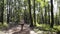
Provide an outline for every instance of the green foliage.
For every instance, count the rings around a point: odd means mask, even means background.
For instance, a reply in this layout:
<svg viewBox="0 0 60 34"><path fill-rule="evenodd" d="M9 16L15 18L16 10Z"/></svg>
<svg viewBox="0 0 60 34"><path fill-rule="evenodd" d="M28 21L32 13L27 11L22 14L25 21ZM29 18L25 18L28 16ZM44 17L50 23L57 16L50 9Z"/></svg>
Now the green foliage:
<svg viewBox="0 0 60 34"><path fill-rule="evenodd" d="M56 26L55 24L54 28L55 30L60 31L60 25Z"/></svg>
<svg viewBox="0 0 60 34"><path fill-rule="evenodd" d="M50 25L46 24L36 24L36 27L40 27L44 29L45 30L49 30L50 29Z"/></svg>
<svg viewBox="0 0 60 34"><path fill-rule="evenodd" d="M48 0L36 0L38 4L39 3L41 4L39 5L43 8L45 6L47 6L48 2ZM44 1L45 1L45 2L44 3Z"/></svg>
<svg viewBox="0 0 60 34"><path fill-rule="evenodd" d="M30 14L29 14L29 9L28 6L30 6L28 5L28 0L24 0L24 1L23 0L16 0L16 1L14 0L14 2L12 1L12 2L10 2L10 8L11 8L10 12L11 14L9 16L11 16L11 17L9 17L13 22L18 21L19 22L20 20L24 19L25 16L25 21L27 21L27 23L29 23L30 24L31 22L29 22L30 21ZM37 18L36 19L37 22L36 22L36 27L43 28L43 30L50 30L50 25L47 24L45 24L45 21L43 25L43 21L44 19L46 20L46 19L48 19L47 21L49 20L48 18L49 18L48 16L49 16L47 13L49 12L50 13L49 11L50 11L51 8L50 8L50 4L49 7L48 7L48 0L35 0L36 3L35 4L37 5L35 6L35 12L36 10L38 11L38 14L35 13ZM60 25L59 26L54 26L54 28L53 27L51 31L60 31ZM31 1L31 13L33 13L34 10L33 7L34 7L34 4L33 4L34 1L33 0L30 0ZM8 27L8 24L5 21L2 26L2 23L0 23L0 27ZM34 14L31 14L32 17L33 23L35 25L34 23ZM2 6L3 4L2 0L0 1L0 7L4 7ZM6 3L8 1L4 0L4 2L5 4L8 4ZM46 9L46 15L44 15L45 12L44 12L45 10L42 9ZM54 15L55 17L54 19L56 19L57 16L56 15ZM15 5L15 3L18 3L18 5ZM51 22L51 18L50 18L50 22ZM25 7L26 7L26 10L25 10ZM6 10L6 13L7 13L7 10ZM25 14L24 14L24 11L25 11ZM46 16L46 19L45 19L45 16ZM5 7L6 5L4 5ZM48 10L48 8L50 9ZM47 8L44 8L47 7ZM6 8L3 8L6 9ZM38 28L37 31L38 31ZM25 5L27 5L25 6ZM12 11L14 11L12 12ZM21 14L23 14L21 15ZM42 18L42 17L44 17ZM39 6L39 7L38 7ZM13 10L12 9L13 9ZM4 11L5 11L5 10ZM0 12L1 13L1 12ZM59 15L58 15L59 16ZM50 16L51 17L51 16ZM6 17L5 17L6 18ZM12 18L11 18L12 17ZM38 21L37 20L38 20ZM41 21L42 21L42 22ZM42 23L42 24L41 23Z"/></svg>
<svg viewBox="0 0 60 34"><path fill-rule="evenodd" d="M52 28L50 28L50 25L46 24L36 24L36 27L41 28L44 30L49 31L56 32L60 31L60 25L56 26L58 25L54 25L54 27Z"/></svg>
<svg viewBox="0 0 60 34"><path fill-rule="evenodd" d="M8 27L8 25L5 21L3 25L4 27Z"/></svg>
<svg viewBox="0 0 60 34"><path fill-rule="evenodd" d="M2 23L0 21L0 26L2 26Z"/></svg>
<svg viewBox="0 0 60 34"><path fill-rule="evenodd" d="M5 21L2 25L2 23L0 23L0 28L4 28L9 26L8 25Z"/></svg>

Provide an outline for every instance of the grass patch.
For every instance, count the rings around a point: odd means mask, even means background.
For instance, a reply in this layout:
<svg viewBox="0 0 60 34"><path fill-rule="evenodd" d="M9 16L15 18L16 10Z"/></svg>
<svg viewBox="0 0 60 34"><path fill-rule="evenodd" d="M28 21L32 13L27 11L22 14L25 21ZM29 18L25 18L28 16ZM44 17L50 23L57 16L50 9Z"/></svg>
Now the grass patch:
<svg viewBox="0 0 60 34"><path fill-rule="evenodd" d="M0 23L0 28L8 27L8 24L6 22L2 23L4 24Z"/></svg>
<svg viewBox="0 0 60 34"><path fill-rule="evenodd" d="M56 24L53 28L58 31L60 31L60 25L57 26Z"/></svg>
<svg viewBox="0 0 60 34"><path fill-rule="evenodd" d="M50 28L50 25L46 24L38 24L37 22L36 27L44 28L42 29L47 30L51 29Z"/></svg>
<svg viewBox="0 0 60 34"><path fill-rule="evenodd" d="M6 23L3 24L4 27L8 27L8 24Z"/></svg>
<svg viewBox="0 0 60 34"><path fill-rule="evenodd" d="M37 27L39 28L37 29L42 28L42 30L49 31L57 32L60 31L60 25L56 26L58 25L54 25L54 27L52 28L50 28L50 25L46 24L40 24L36 23L36 27Z"/></svg>

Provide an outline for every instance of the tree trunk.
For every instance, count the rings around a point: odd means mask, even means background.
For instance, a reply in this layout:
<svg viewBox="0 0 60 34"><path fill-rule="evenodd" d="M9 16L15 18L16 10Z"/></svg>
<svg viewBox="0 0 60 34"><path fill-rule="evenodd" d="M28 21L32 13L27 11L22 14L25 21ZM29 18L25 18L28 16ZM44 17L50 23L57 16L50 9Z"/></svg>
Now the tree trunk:
<svg viewBox="0 0 60 34"><path fill-rule="evenodd" d="M50 14L49 3L48 6L48 24L50 24Z"/></svg>
<svg viewBox="0 0 60 34"><path fill-rule="evenodd" d="M45 24L47 24L47 9L46 11L47 7L45 5L45 16L44 14L45 18L45 22L44 20ZM45 2L45 0L44 0L44 4Z"/></svg>
<svg viewBox="0 0 60 34"><path fill-rule="evenodd" d="M31 2L32 1L28 0L29 7L30 19L30 23L31 21L30 27L33 27L33 23L31 13Z"/></svg>
<svg viewBox="0 0 60 34"><path fill-rule="evenodd" d="M52 29L54 24L54 20L53 9L53 0L51 0L51 22L50 26Z"/></svg>
<svg viewBox="0 0 60 34"><path fill-rule="evenodd" d="M0 0L0 23L1 21L3 25L3 18L4 6L4 0ZM1 4L1 2L2 2L2 3Z"/></svg>
<svg viewBox="0 0 60 34"><path fill-rule="evenodd" d="M3 18L4 6L4 0L2 0L3 4L1 10L2 8L2 14L1 12L2 16L2 25L3 23Z"/></svg>
<svg viewBox="0 0 60 34"><path fill-rule="evenodd" d="M35 8L35 0L34 1L34 26L36 26L36 19Z"/></svg>
<svg viewBox="0 0 60 34"><path fill-rule="evenodd" d="M60 22L60 7L59 7L59 22ZM60 24L60 23L59 23Z"/></svg>
<svg viewBox="0 0 60 34"><path fill-rule="evenodd" d="M10 0L7 0L7 4L8 6L6 7L9 7L9 9L7 9L7 23L9 23L9 18L10 14Z"/></svg>

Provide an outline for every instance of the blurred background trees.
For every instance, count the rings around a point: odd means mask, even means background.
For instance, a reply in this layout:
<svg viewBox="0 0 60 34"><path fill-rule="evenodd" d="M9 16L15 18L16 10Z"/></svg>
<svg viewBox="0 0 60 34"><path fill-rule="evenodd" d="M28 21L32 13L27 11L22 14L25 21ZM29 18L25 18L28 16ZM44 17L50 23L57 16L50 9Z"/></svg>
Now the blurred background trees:
<svg viewBox="0 0 60 34"><path fill-rule="evenodd" d="M7 23L8 24L12 24L13 25L14 24L15 25L20 23L20 20L25 20L23 21L27 24L30 24L31 27L35 26L36 27L40 25L41 24L47 24L53 28L55 24L56 25L60 25L60 3L59 5L60 1L58 0L0 0L0 21L2 24Z"/></svg>

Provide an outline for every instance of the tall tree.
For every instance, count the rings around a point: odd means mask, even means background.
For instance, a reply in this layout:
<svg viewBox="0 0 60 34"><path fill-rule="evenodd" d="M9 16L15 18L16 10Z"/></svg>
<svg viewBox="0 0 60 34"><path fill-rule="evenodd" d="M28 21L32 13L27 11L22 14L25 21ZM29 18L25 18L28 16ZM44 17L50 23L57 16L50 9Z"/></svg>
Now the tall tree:
<svg viewBox="0 0 60 34"><path fill-rule="evenodd" d="M4 0L0 0L1 1L0 4L0 16L1 20L0 20L2 23L3 25L3 18L4 6Z"/></svg>
<svg viewBox="0 0 60 34"><path fill-rule="evenodd" d="M59 7L59 22L60 22L60 7ZM59 23L60 24L60 23Z"/></svg>
<svg viewBox="0 0 60 34"><path fill-rule="evenodd" d="M7 0L7 23L9 23L9 7L8 9L9 5L8 7L9 3L9 0Z"/></svg>
<svg viewBox="0 0 60 34"><path fill-rule="evenodd" d="M51 22L50 26L52 29L54 24L54 20L53 9L53 0L51 0Z"/></svg>
<svg viewBox="0 0 60 34"><path fill-rule="evenodd" d="M31 22L30 27L33 27L33 24L31 12L31 2L32 1L28 0L29 7L30 19L30 24Z"/></svg>
<svg viewBox="0 0 60 34"><path fill-rule="evenodd" d="M47 9L46 11L47 7L46 5L45 8L45 23L47 23ZM46 1L44 0L44 4Z"/></svg>
<svg viewBox="0 0 60 34"><path fill-rule="evenodd" d="M36 19L35 8L35 0L34 1L34 24L36 27Z"/></svg>
<svg viewBox="0 0 60 34"><path fill-rule="evenodd" d="M48 24L50 24L50 6L48 2Z"/></svg>

